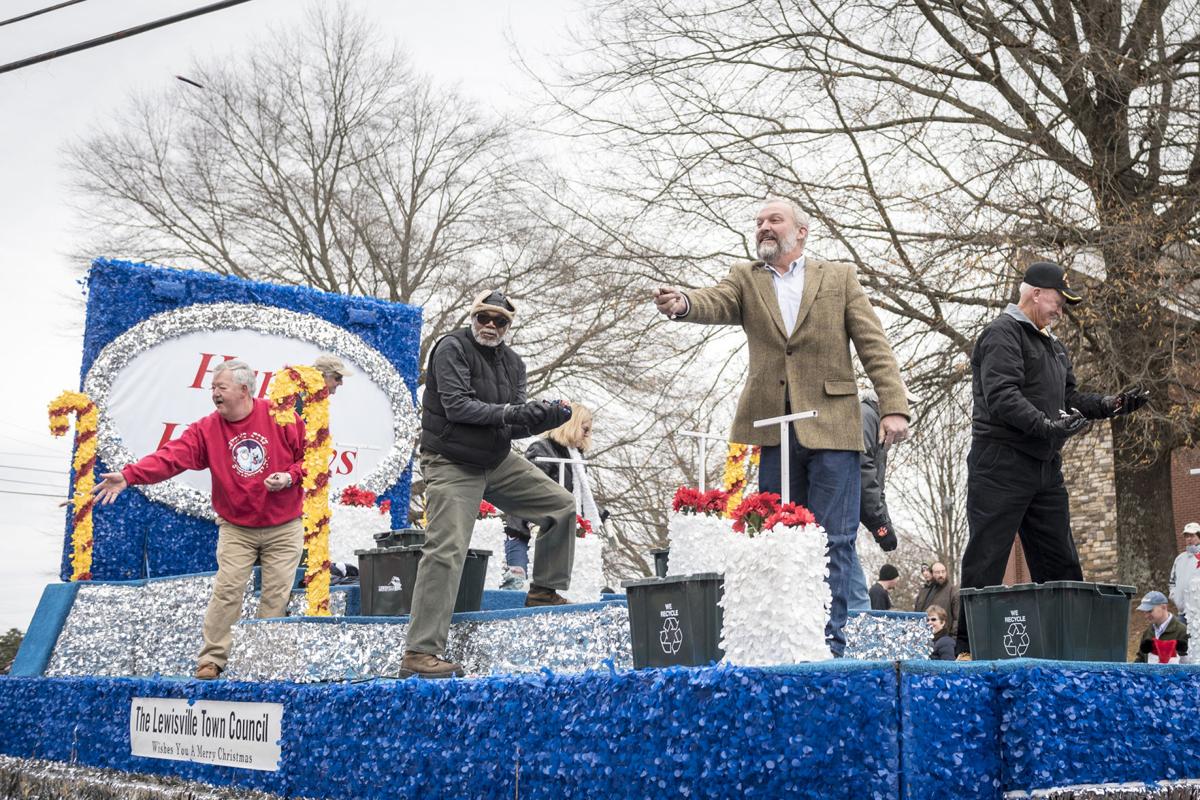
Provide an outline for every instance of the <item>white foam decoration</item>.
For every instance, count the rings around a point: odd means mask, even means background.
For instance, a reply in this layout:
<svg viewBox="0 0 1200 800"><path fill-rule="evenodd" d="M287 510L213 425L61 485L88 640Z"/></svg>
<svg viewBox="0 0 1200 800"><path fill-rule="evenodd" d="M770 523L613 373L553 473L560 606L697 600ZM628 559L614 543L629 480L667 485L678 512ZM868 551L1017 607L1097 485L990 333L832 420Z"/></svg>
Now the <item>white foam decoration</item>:
<svg viewBox="0 0 1200 800"><path fill-rule="evenodd" d="M596 603L600 598L602 588L606 585L603 570L603 556L604 538L594 533L575 540L574 561L570 588L563 594L574 603Z"/></svg>
<svg viewBox="0 0 1200 800"><path fill-rule="evenodd" d="M380 508L373 506L344 505L339 503L331 503L329 545L330 561L357 564L356 550L376 548L374 534L390 530L391 526L390 514L383 512Z"/></svg>
<svg viewBox="0 0 1200 800"><path fill-rule="evenodd" d="M503 517L495 516L476 521L473 530L469 548L492 551L488 560L484 588L490 590L499 588L503 577L505 567L504 558L504 542L505 538Z"/></svg>
<svg viewBox="0 0 1200 800"><path fill-rule="evenodd" d="M670 542L669 575L715 572L724 573L722 648L727 662L743 665L785 664L831 659L824 633L830 605L826 532L820 526L811 525L800 528L777 526L773 530L751 537L732 531L732 521L715 517L672 514L668 524Z"/></svg>

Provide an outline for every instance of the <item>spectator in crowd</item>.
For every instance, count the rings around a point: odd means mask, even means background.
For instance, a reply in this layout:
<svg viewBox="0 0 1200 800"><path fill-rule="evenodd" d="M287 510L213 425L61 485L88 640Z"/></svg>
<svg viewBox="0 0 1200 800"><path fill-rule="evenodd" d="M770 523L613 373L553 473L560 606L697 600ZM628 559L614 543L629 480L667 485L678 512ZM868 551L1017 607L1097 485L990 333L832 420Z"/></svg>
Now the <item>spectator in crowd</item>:
<svg viewBox="0 0 1200 800"><path fill-rule="evenodd" d="M599 533L600 527L609 515L606 509L598 507L592 493L589 477L584 464L538 461L539 458L552 458L582 460L592 441L593 414L584 404L572 403L572 417L567 422L533 442L525 451L525 457L557 483L562 469L562 485L576 497L576 505L592 526L594 532ZM507 566L500 588L516 590L524 588L529 566L529 545L533 528L530 521L511 514L505 516L505 561Z"/></svg>
<svg viewBox="0 0 1200 800"><path fill-rule="evenodd" d="M918 593L914 607L915 612L927 611L930 606L936 605L945 610L948 616L948 630L953 634L956 629L958 602L958 587L949 582L947 566L940 561L932 564L930 570L931 576L929 581Z"/></svg>
<svg viewBox="0 0 1200 800"><path fill-rule="evenodd" d="M932 645L931 660L955 661L955 640L951 633L951 629L948 623L948 615L946 609L938 605L931 605L926 610L926 619L932 633Z"/></svg>
<svg viewBox="0 0 1200 800"><path fill-rule="evenodd" d="M1172 567L1169 584L1169 597L1178 610L1181 621L1187 624L1187 616L1190 610L1200 614L1200 523L1194 521L1186 524L1183 529L1184 551L1178 555Z"/></svg>
<svg viewBox="0 0 1200 800"><path fill-rule="evenodd" d="M1166 663L1176 656L1186 657L1188 653L1188 635L1186 625L1170 612L1167 606L1168 599L1162 592L1152 591L1144 596L1137 610L1145 613L1149 625L1143 633L1135 661L1141 663L1146 663L1151 655L1156 656L1156 662Z"/></svg>
<svg viewBox="0 0 1200 800"><path fill-rule="evenodd" d="M188 426L181 438L165 442L158 450L116 472L102 474L96 493L99 504L110 504L127 486L158 483L188 470L208 469L212 477L212 505L218 516L217 572L203 626L203 643L194 677L203 680L216 679L224 669L232 641L232 627L240 616L245 588L256 560L261 562L262 586L258 614L260 618L284 616L303 548L302 487L305 427L298 415L288 426L274 421L267 400L255 398L256 375L244 361L230 359L214 368L211 387L215 412Z"/></svg>
<svg viewBox="0 0 1200 800"><path fill-rule="evenodd" d="M873 584L869 591L871 610L889 610L893 607L890 598L890 592L898 584L899 573L896 567L891 564L884 564L879 570L877 582Z"/></svg>
<svg viewBox="0 0 1200 800"><path fill-rule="evenodd" d="M884 484L887 456L887 449L879 438L880 416L877 393L871 388L861 388L859 392L864 448L860 461L860 522L871 534L874 541L886 552L895 551L898 541L886 503ZM874 596L867 590L865 574L856 550L851 564L848 603L850 611L874 607Z"/></svg>

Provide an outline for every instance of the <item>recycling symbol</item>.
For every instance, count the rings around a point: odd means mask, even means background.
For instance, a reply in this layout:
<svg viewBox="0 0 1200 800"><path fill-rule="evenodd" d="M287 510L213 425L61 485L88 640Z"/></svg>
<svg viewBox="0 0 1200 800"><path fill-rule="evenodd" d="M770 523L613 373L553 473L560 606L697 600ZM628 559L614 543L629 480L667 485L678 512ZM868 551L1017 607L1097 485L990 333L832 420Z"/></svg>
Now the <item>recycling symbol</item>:
<svg viewBox="0 0 1200 800"><path fill-rule="evenodd" d="M678 653L681 647L683 639L683 634L676 617L669 617L664 620L662 629L659 634L660 644L665 654L673 654Z"/></svg>
<svg viewBox="0 0 1200 800"><path fill-rule="evenodd" d="M1012 622L1003 638L1003 645L1008 656L1021 657L1026 653L1030 644L1030 639L1024 622Z"/></svg>

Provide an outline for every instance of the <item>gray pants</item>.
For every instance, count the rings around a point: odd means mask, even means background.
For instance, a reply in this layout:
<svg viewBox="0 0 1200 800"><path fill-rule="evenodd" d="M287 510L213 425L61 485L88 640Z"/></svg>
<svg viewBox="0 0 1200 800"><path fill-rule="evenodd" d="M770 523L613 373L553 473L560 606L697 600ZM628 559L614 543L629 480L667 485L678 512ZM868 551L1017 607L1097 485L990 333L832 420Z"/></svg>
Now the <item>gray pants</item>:
<svg viewBox="0 0 1200 800"><path fill-rule="evenodd" d="M511 453L492 471L461 464L437 454L424 452L420 456L425 487L427 527L412 603L412 611L406 646L410 651L438 655L444 652L457 591L480 502L485 499L502 510L522 517L541 527L531 584L560 591L569 588L576 534L575 503L573 495L520 455Z"/></svg>

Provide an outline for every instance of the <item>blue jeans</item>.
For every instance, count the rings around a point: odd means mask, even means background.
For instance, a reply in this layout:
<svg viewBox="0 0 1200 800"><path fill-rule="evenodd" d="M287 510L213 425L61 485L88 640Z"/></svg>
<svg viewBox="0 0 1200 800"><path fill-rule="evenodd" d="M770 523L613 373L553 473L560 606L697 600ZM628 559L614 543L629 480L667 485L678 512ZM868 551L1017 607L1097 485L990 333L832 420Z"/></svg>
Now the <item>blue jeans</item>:
<svg viewBox="0 0 1200 800"><path fill-rule="evenodd" d="M529 540L521 537L514 536L510 534L504 540L505 561L509 567L518 567L524 570L528 574L529 559L528 555L529 549Z"/></svg>
<svg viewBox="0 0 1200 800"><path fill-rule="evenodd" d="M849 611L862 610L868 610L872 608L866 577L855 546L852 550L852 560L850 571L847 606Z"/></svg>
<svg viewBox="0 0 1200 800"><path fill-rule="evenodd" d="M826 628L826 640L834 657L842 657L845 647L845 629L852 574L856 565L861 576L862 572L856 552L860 499L860 453L854 451L809 449L799 445L789 425L789 441L790 501L807 507L826 531L828 538L829 575L827 581L831 591L831 613ZM759 480L760 491L781 493L780 446L765 446L761 448Z"/></svg>

